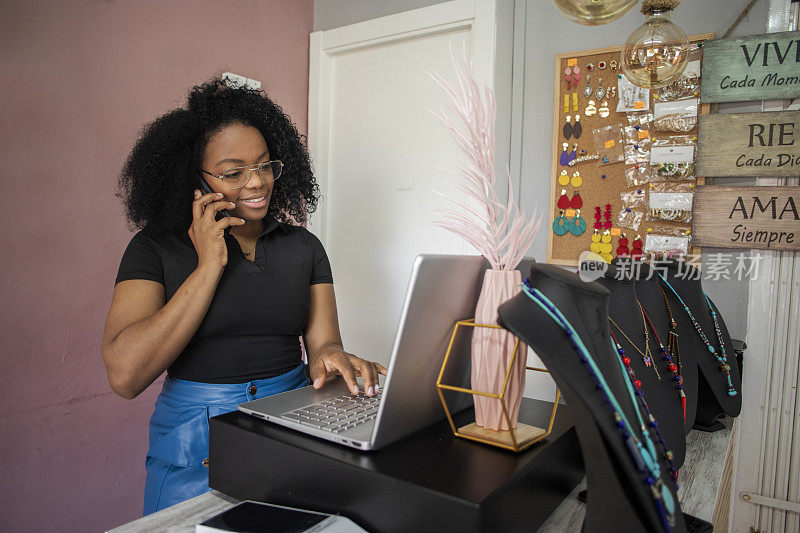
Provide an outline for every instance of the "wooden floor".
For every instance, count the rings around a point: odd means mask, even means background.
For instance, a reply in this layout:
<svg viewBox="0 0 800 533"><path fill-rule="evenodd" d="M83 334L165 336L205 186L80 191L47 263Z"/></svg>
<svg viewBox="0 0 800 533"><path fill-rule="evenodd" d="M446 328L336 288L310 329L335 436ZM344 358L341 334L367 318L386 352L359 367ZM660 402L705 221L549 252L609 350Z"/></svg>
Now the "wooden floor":
<svg viewBox="0 0 800 533"><path fill-rule="evenodd" d="M730 424L726 424L726 430L710 433L693 430L687 437L687 450L685 464L680 473L679 483L681 487L679 494L683 511L711 523L724 466L731 433ZM213 489L212 491L111 530L110 533L152 533L156 532L173 533L193 533L197 524L239 502ZM585 512L584 505L577 500L577 493L586 488L583 480L538 531L547 533L580 532Z"/></svg>

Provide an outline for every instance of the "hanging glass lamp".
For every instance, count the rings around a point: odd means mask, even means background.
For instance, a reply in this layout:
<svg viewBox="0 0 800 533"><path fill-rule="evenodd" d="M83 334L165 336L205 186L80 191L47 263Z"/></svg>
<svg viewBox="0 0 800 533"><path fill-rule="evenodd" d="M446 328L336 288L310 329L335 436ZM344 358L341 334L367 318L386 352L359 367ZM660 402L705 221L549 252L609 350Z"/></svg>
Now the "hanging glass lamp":
<svg viewBox="0 0 800 533"><path fill-rule="evenodd" d="M642 12L646 17L645 23L634 31L625 42L621 54L621 67L625 76L635 85L646 88L659 88L667 85L678 79L685 69L688 62L689 50L689 43L685 32L670 21L670 13L680 2L676 0L643 0Z"/></svg>
<svg viewBox="0 0 800 533"><path fill-rule="evenodd" d="M618 19L626 13L636 4L638 0L551 0L556 8L567 18L572 21L585 25L600 25L608 23Z"/></svg>

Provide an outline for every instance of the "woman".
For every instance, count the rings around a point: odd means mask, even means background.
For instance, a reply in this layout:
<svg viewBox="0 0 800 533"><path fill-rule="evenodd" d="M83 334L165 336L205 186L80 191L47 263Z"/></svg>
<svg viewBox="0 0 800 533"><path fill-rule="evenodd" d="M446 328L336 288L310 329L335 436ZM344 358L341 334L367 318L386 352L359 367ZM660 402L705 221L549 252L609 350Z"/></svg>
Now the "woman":
<svg viewBox="0 0 800 533"><path fill-rule="evenodd" d="M329 260L319 240L304 228L288 221L302 222L317 205L318 190L303 143L293 124L277 105L259 91L230 87L217 78L190 91L187 107L169 112L146 127L130 154L119 181L130 224L141 230L133 236L122 258L102 341L102 353L113 392L132 400L166 370L167 374L150 422L144 509L145 515L208 491L208 417L237 409L237 404L310 384L301 359L301 335L308 358L308 367L315 389L341 374L354 395L360 393L356 376L361 376L366 395L378 393L378 374L386 374L385 367L349 354L342 348Z"/></svg>

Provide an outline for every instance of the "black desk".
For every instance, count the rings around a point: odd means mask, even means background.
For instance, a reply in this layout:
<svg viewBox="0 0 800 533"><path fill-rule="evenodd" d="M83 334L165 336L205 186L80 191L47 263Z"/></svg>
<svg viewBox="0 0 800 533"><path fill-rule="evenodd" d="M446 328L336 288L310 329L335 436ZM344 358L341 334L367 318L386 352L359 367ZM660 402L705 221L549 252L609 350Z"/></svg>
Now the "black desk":
<svg viewBox="0 0 800 533"><path fill-rule="evenodd" d="M560 406L551 436L519 454L454 437L446 422L437 423L379 451L361 452L301 434L238 412L213 417L210 422L210 486L236 499L250 499L346 515L371 532L477 531L535 531L580 481L585 474L578 441L566 407ZM548 419L553 403L524 398L520 412L520 421L540 426ZM466 411L455 417L457 425L468 423L473 415Z"/></svg>

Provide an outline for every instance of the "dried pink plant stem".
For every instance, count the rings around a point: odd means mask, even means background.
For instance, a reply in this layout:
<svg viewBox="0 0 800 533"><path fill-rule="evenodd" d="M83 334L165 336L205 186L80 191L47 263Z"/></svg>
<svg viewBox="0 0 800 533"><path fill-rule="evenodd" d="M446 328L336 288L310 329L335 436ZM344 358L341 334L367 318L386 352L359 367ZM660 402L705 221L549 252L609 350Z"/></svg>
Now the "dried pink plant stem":
<svg viewBox="0 0 800 533"><path fill-rule="evenodd" d="M452 187L466 196L467 202L459 201L448 195L436 192L463 210L443 209L436 210L442 217L435 224L462 237L489 261L491 268L486 273L475 313L475 323L496 325L498 305L521 291L521 274L515 270L539 230L541 219L535 208L532 218L526 219L525 212L517 206L510 175L507 170L509 196L505 204L499 200L495 188L495 135L496 101L493 91L489 87L479 88L463 47L461 57L457 61L452 46L450 51L457 78L456 84L449 83L439 74L431 71L431 76L447 99L440 111L432 111L452 134L461 156L455 163L451 173L456 180ZM472 390L497 394L503 393L512 424L509 428L499 400L474 394L476 425L487 429L505 431L516 427L519 407L524 390L527 347L520 342L516 358L514 352L515 337L508 331L492 328L474 327L472 342ZM506 371L514 360L504 392ZM469 205L470 198L477 206Z"/></svg>
<svg viewBox="0 0 800 533"><path fill-rule="evenodd" d="M452 187L476 203L477 208L440 192L436 192L459 207L464 212L442 209L436 210L442 217L433 223L460 236L477 249L489 262L493 270L512 270L521 261L539 229L541 221L537 208L529 220L517 204L510 175L507 171L509 197L505 204L499 200L495 187L495 138L496 100L493 91L489 87L480 88L473 74L472 63L466 60L465 46L458 61L451 46L450 52L457 78L456 84L451 84L436 72L429 73L447 99L439 111L431 111L452 134L461 156L453 171L456 182Z"/></svg>

